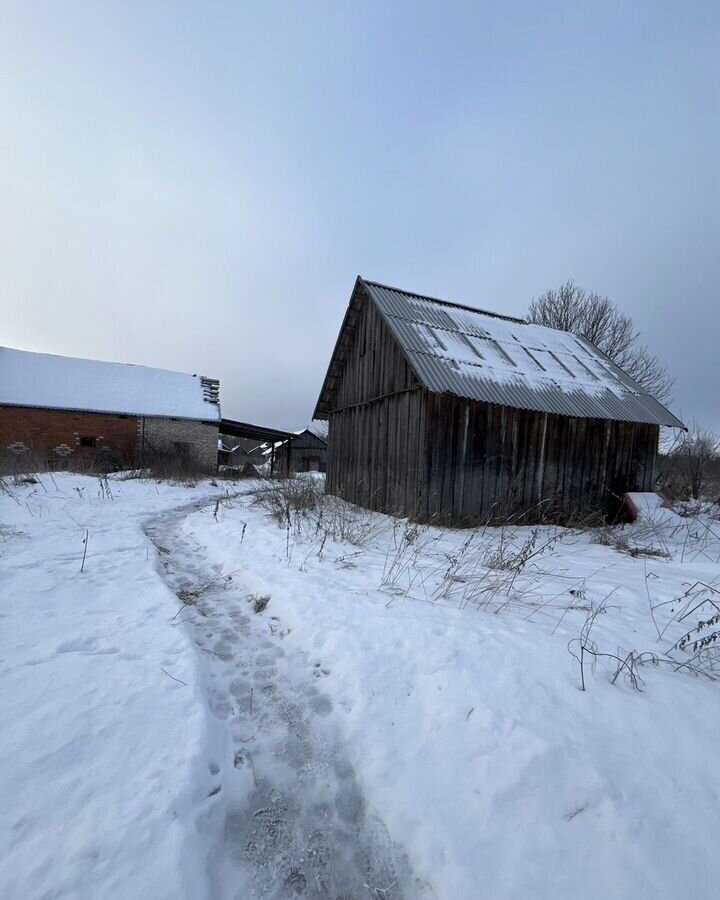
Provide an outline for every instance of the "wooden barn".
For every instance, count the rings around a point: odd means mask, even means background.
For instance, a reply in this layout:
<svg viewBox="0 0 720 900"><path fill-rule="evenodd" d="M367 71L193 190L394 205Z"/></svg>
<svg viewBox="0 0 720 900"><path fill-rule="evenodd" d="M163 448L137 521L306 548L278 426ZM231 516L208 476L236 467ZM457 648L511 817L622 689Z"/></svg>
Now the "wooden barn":
<svg viewBox="0 0 720 900"><path fill-rule="evenodd" d="M325 431L320 429L314 424L307 428L297 432L292 441L292 447L290 455L292 472L326 472L327 462L327 435Z"/></svg>
<svg viewBox="0 0 720 900"><path fill-rule="evenodd" d="M593 510L610 513L623 492L654 490L659 426L683 427L682 423L587 340L523 321L357 279L313 417L329 420L327 491L367 508L432 521L469 524L520 513L528 521L552 516L559 521Z"/></svg>
<svg viewBox="0 0 720 900"><path fill-rule="evenodd" d="M290 440L291 448L287 451L288 441L281 441L274 445L268 445L264 452L268 460L272 451L277 456L279 452L283 450L281 471L287 474L287 463L289 458L291 474L307 472L326 472L327 462L327 429L324 422L314 422L309 427L295 431Z"/></svg>

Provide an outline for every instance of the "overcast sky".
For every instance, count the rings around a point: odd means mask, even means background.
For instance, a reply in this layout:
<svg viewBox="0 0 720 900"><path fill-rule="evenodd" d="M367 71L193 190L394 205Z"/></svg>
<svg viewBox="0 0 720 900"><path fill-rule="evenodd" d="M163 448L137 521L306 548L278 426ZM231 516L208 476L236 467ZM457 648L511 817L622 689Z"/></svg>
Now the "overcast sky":
<svg viewBox="0 0 720 900"><path fill-rule="evenodd" d="M297 427L310 418L356 275L483 308L522 316L531 298L569 278L616 301L676 377L674 412L720 430L720 8L716 2L491 3L311 2L2 2L0 28L0 345L164 367L220 377L224 415L267 425Z"/></svg>

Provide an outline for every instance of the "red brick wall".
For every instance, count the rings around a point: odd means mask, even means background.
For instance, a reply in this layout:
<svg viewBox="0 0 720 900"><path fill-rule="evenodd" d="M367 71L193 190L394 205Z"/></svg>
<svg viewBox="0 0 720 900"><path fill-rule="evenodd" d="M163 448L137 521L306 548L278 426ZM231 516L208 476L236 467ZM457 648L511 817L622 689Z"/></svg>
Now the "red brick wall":
<svg viewBox="0 0 720 900"><path fill-rule="evenodd" d="M133 459L137 448L138 426L137 417L100 413L68 411L19 407L0 407L0 456L12 452L12 445L22 444L34 455L43 459L58 459L64 457L94 459L99 449L108 448L125 459ZM96 437L96 447L80 447L80 437Z"/></svg>

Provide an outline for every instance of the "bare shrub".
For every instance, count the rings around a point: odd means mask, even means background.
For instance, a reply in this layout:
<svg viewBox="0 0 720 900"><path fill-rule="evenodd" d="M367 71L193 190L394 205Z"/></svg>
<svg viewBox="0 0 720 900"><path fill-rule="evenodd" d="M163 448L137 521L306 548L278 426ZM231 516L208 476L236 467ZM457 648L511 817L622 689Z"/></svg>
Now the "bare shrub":
<svg viewBox="0 0 720 900"><path fill-rule="evenodd" d="M289 523L295 526L296 530L300 532L303 519L307 519L310 512L316 510L322 501L323 494L314 480L300 477L279 481L263 480L255 495L254 504L264 507L275 521L284 527Z"/></svg>
<svg viewBox="0 0 720 900"><path fill-rule="evenodd" d="M675 651L690 654L687 658L677 664L677 669L687 669L697 674L702 674L712 677L720 677L720 587L699 581L692 584L682 596L671 602L675 621L684 625L695 618L694 624L671 646L669 653ZM668 601L654 608L669 604Z"/></svg>
<svg viewBox="0 0 720 900"><path fill-rule="evenodd" d="M515 570L520 571L534 554L538 536L538 529L533 529L530 535L518 546L508 539L508 533L506 528L500 528L500 540L497 546L487 552L484 559L484 564L488 568L500 571L508 571Z"/></svg>
<svg viewBox="0 0 720 900"><path fill-rule="evenodd" d="M585 524L589 521L605 521L602 511L584 509L569 513L556 496L544 498L529 507L523 505L520 499L524 483L523 476L517 476L510 484L502 499L495 501L490 509L481 516L460 516L447 513L434 513L427 516L416 516L412 520L440 528L459 529L472 529L489 527L547 525L561 525L574 528L580 523Z"/></svg>
<svg viewBox="0 0 720 900"><path fill-rule="evenodd" d="M634 690L641 691L644 683L640 673L641 666L650 665L658 666L662 661L671 662L650 651L640 652L635 650L611 652L601 651L592 637L592 631L598 617L606 612L605 602L593 604L581 628L580 635L568 643L568 651L579 664L582 691L587 691L586 676L586 669L588 665L593 672L599 660L605 659L614 663L610 683L614 685L622 677Z"/></svg>
<svg viewBox="0 0 720 900"><path fill-rule="evenodd" d="M325 539L330 538L360 546L367 544L384 530L385 524L380 516L372 512L356 506L338 497L331 495L322 494L320 503L317 508L316 531L324 535Z"/></svg>
<svg viewBox="0 0 720 900"><path fill-rule="evenodd" d="M496 611L506 607L517 595L518 579L522 579L522 592L527 599L539 575L536 563L544 554L551 552L555 545L568 531L551 530L546 539L542 541L540 527L533 528L529 534L508 526L498 528L486 527L473 532L457 551L446 555L446 564L441 581L434 593L434 598L457 599L461 609L471 604L477 608L486 608L496 603Z"/></svg>
<svg viewBox="0 0 720 900"><path fill-rule="evenodd" d="M200 481L208 477L208 470L190 456L173 453L156 453L150 460L147 469L149 477L155 480L168 482L193 487Z"/></svg>
<svg viewBox="0 0 720 900"><path fill-rule="evenodd" d="M621 552L626 551L630 545L626 534L615 527L611 526L605 526L595 530L591 537L591 542L598 545L610 547Z"/></svg>
<svg viewBox="0 0 720 900"><path fill-rule="evenodd" d="M53 462L46 459L43 455L31 450L25 450L18 452L5 452L0 455L0 474L12 479L16 484L24 476L32 477L39 472L53 468ZM60 461L56 460L55 465Z"/></svg>
<svg viewBox="0 0 720 900"><path fill-rule="evenodd" d="M658 481L664 492L673 500L693 500L710 499L716 502L720 501L720 437L712 432L699 426L695 423L689 431L681 434L662 459Z"/></svg>
<svg viewBox="0 0 720 900"><path fill-rule="evenodd" d="M618 647L613 650L600 649L592 634L594 626L599 616L607 611L607 596L602 603L591 605L578 637L568 642L568 650L579 665L582 691L587 690L586 675L588 668L594 672L598 661L606 660L612 663L610 683L615 685L622 677L634 690L642 690L641 668L648 665L668 667L675 672L686 672L714 680L720 677L720 587L699 581L694 583L681 596L656 603L652 600L648 579L651 574L646 571L645 577L650 616L657 633L659 643L670 628L695 619L694 624L664 652L627 650ZM685 653L688 657L678 659L677 653ZM664 621L660 618L667 611Z"/></svg>
<svg viewBox="0 0 720 900"><path fill-rule="evenodd" d="M211 477L215 479L220 477L217 472L209 470L191 456L170 452L165 453L156 453L140 467L129 461L113 477L117 481L137 480L158 481L194 487L200 482Z"/></svg>
<svg viewBox="0 0 720 900"><path fill-rule="evenodd" d="M218 467L216 475L218 479L230 481L246 481L260 478L258 470L252 466L246 466L242 468L222 465Z"/></svg>
<svg viewBox="0 0 720 900"><path fill-rule="evenodd" d="M29 450L0 454L0 473L17 478L38 473L67 471L77 474L95 475L116 472L128 467L131 461L115 451L108 448L97 448L92 454L73 453L63 456Z"/></svg>
<svg viewBox="0 0 720 900"><path fill-rule="evenodd" d="M322 484L313 478L299 475L293 478L277 482L265 480L255 494L254 503L265 508L274 520L288 531L288 540L291 533L298 537L302 535L319 539L323 548L326 540L331 539L359 545L365 544L382 531L384 524L377 514L353 505L333 495L325 495Z"/></svg>
<svg viewBox="0 0 720 900"><path fill-rule="evenodd" d="M381 586L398 592L400 581L406 582L404 593L408 593L421 575L418 565L418 558L425 549L428 538L428 526L409 522L397 522L394 526L385 559L381 581Z"/></svg>
<svg viewBox="0 0 720 900"><path fill-rule="evenodd" d="M98 481L98 496L102 499L106 499L113 500L114 498L106 473L101 473L97 475Z"/></svg>
<svg viewBox="0 0 720 900"><path fill-rule="evenodd" d="M669 558L670 554L661 531L651 526L645 530L651 532L648 536L656 538L663 546L657 547L650 544L643 546L631 544L628 534L614 526L605 526L594 531L591 537L592 543L610 547L618 552L627 554L632 557L646 557Z"/></svg>

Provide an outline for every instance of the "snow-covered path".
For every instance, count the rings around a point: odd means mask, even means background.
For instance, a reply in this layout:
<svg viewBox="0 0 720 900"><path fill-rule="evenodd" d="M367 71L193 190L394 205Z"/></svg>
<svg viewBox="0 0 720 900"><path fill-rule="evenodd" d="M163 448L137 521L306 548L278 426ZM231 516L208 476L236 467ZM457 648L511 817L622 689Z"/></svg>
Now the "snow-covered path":
<svg viewBox="0 0 720 900"><path fill-rule="evenodd" d="M321 689L327 670L302 651L284 649L282 627L263 608L263 598L251 596L243 586L242 573L224 574L206 561L202 546L182 531L183 520L198 504L165 511L144 527L162 559L168 584L186 605L178 615L190 625L199 653L211 723L209 727L208 789L198 795L198 827L211 846L208 863L212 900L241 900L253 895L276 900L293 897L339 900L420 900L433 894L413 877L405 853L392 840L380 816L368 806L342 742L330 697Z"/></svg>

